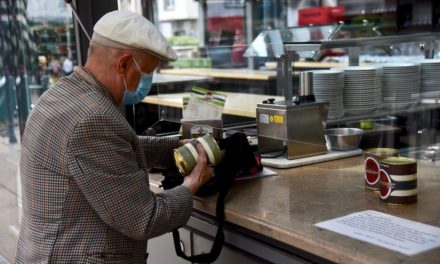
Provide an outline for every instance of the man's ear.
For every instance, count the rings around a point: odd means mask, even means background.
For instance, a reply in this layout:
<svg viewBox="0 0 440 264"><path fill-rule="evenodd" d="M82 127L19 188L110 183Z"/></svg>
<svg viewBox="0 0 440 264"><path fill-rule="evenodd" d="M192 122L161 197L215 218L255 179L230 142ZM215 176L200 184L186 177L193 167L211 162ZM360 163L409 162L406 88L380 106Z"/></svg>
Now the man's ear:
<svg viewBox="0 0 440 264"><path fill-rule="evenodd" d="M117 59L115 67L116 67L116 72L119 74L124 74L127 72L130 60L132 59L132 55L130 54L123 54Z"/></svg>

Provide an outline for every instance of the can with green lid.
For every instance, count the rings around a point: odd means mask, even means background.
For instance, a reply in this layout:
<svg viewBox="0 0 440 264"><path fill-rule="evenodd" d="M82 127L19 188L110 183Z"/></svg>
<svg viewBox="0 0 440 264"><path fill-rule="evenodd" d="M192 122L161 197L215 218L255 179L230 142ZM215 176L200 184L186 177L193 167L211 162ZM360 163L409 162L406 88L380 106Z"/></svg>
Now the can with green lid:
<svg viewBox="0 0 440 264"><path fill-rule="evenodd" d="M380 161L386 158L391 157L396 157L398 154L398 150L391 148L374 148L365 150L365 171L364 175L365 181L365 188L368 190L376 191L378 192L380 188L379 180L380 178Z"/></svg>
<svg viewBox="0 0 440 264"><path fill-rule="evenodd" d="M200 137L195 140L188 143L174 150L174 156L176 165L182 175L187 176L192 170L196 164L198 159L197 144L201 144L205 150L208 159L208 163L214 165L219 164L222 158L222 154L218 145L214 139L210 134L205 134L204 136Z"/></svg>
<svg viewBox="0 0 440 264"><path fill-rule="evenodd" d="M417 163L415 159L403 157L392 157L381 160L380 181L380 197L382 201L391 204L408 204L417 202Z"/></svg>

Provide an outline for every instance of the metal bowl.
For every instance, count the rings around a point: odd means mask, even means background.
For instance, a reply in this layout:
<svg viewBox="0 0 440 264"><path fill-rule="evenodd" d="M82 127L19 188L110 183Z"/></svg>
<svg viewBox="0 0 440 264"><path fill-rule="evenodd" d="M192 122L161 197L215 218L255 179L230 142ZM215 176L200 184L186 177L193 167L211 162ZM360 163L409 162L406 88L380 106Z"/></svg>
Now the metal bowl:
<svg viewBox="0 0 440 264"><path fill-rule="evenodd" d="M358 148L363 134L363 130L356 128L336 128L332 129L326 129L326 138L332 150L352 150Z"/></svg>

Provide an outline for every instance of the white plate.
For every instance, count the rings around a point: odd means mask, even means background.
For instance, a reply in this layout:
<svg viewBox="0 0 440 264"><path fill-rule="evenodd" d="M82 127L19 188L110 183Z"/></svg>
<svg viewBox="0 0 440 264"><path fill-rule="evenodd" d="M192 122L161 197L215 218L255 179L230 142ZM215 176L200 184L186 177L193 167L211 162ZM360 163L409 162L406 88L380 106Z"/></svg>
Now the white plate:
<svg viewBox="0 0 440 264"><path fill-rule="evenodd" d="M320 74L325 75L329 75L327 74L336 75L343 75L344 71L342 70L331 69L329 70L316 70L308 71L313 73L313 76L322 75Z"/></svg>
<svg viewBox="0 0 440 264"><path fill-rule="evenodd" d="M343 67L331 68L336 70L337 69L347 71L375 71L381 67L371 66L349 66L347 67Z"/></svg>

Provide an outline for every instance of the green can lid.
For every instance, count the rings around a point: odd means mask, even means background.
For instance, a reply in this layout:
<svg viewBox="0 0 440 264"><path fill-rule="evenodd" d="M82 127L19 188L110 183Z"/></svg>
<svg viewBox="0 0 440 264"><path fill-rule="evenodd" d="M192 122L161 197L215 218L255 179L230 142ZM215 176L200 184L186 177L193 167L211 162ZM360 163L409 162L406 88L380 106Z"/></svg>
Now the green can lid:
<svg viewBox="0 0 440 264"><path fill-rule="evenodd" d="M381 163L393 165L407 165L416 163L416 159L404 157L390 157L382 160Z"/></svg>
<svg viewBox="0 0 440 264"><path fill-rule="evenodd" d="M189 174L195 166L196 162L195 158L193 156L186 145L184 145L177 149L174 149L174 153L175 163L181 174L185 176Z"/></svg>
<svg viewBox="0 0 440 264"><path fill-rule="evenodd" d="M366 154L371 154L379 156L384 155L390 156L399 154L398 153L398 150L393 148L371 148L366 150Z"/></svg>

